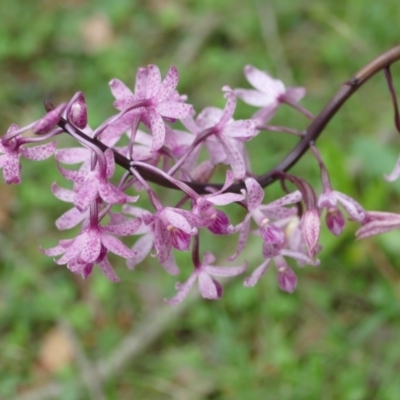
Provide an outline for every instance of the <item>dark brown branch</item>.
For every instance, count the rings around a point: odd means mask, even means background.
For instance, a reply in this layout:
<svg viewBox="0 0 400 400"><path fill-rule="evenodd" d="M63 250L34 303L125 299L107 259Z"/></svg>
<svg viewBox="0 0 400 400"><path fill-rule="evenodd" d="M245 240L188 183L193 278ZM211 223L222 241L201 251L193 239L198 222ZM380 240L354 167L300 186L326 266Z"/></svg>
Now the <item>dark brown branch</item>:
<svg viewBox="0 0 400 400"><path fill-rule="evenodd" d="M346 81L334 96L316 117L305 131L305 134L295 146L279 164L264 174L257 177L257 180L263 188L267 186L279 179L279 172L286 172L295 165L309 148L310 144L315 142L326 126L339 110L346 101L366 82L377 73L388 68L391 64L400 60L400 44L374 59L355 74L350 80ZM138 171L146 180L168 188L179 189L173 185L170 181L145 169L140 167L136 167ZM223 184L218 184L195 182L184 182L199 194L207 193L206 187L221 188ZM114 150L115 159L116 163L127 170L130 168L129 160ZM105 145L96 139L92 139L76 129L76 133L97 146L104 151L108 148ZM239 192L244 186L243 181L233 185L229 189L230 192ZM63 120L58 125L64 129L67 121Z"/></svg>
<svg viewBox="0 0 400 400"><path fill-rule="evenodd" d="M261 186L266 187L277 179L273 174L277 171L287 171L294 166L308 149L310 144L315 142L326 126L329 122L342 106L350 97L354 93L366 82L377 73L384 70L392 64L400 59L400 45L399 45L380 55L356 73L349 81L345 82L339 90L313 121L306 130L306 133L300 141L278 165L257 179Z"/></svg>
<svg viewBox="0 0 400 400"><path fill-rule="evenodd" d="M390 66L389 66L385 68L385 74L390 94L391 94L393 106L394 108L394 120L397 131L400 133L400 114L397 99L395 90L390 70Z"/></svg>

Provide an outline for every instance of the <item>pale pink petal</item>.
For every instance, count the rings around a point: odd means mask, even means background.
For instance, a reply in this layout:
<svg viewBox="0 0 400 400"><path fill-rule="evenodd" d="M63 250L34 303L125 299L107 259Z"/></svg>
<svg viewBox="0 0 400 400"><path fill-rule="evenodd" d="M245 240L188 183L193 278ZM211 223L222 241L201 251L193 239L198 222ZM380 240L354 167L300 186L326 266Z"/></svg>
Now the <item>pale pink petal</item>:
<svg viewBox="0 0 400 400"><path fill-rule="evenodd" d="M234 176L232 171L228 170L226 172L224 185L223 185L221 189L215 192L210 196L214 197L217 194L223 193L233 184L234 180Z"/></svg>
<svg viewBox="0 0 400 400"><path fill-rule="evenodd" d="M99 188L97 180L87 180L85 184L81 186L76 194L74 205L78 210L83 211L87 209L90 205L96 198L98 194Z"/></svg>
<svg viewBox="0 0 400 400"><path fill-rule="evenodd" d="M222 287L218 282L213 279L206 273L200 273L198 277L198 285L200 293L201 294L203 298L211 300L219 299L222 295Z"/></svg>
<svg viewBox="0 0 400 400"><path fill-rule="evenodd" d="M56 142L51 142L46 144L33 147L20 147L20 153L26 157L27 158L34 161L40 161L48 158L53 155L54 152L56 148Z"/></svg>
<svg viewBox="0 0 400 400"><path fill-rule="evenodd" d="M248 89L235 89L234 91L237 97L241 99L246 103L253 106L258 107L265 107L271 105L276 105L277 101L276 97L271 94L266 94L256 90Z"/></svg>
<svg viewBox="0 0 400 400"><path fill-rule="evenodd" d="M290 193L272 202L265 206L265 208L268 207L274 207L278 206L280 207L285 205L297 203L297 202L301 201L302 197L301 191L297 190L295 191Z"/></svg>
<svg viewBox="0 0 400 400"><path fill-rule="evenodd" d="M240 274L244 272L247 268L247 264L245 263L244 265L240 266L231 267L225 266L218 266L206 265L203 267L203 271L211 275L225 277L235 276Z"/></svg>
<svg viewBox="0 0 400 400"><path fill-rule="evenodd" d="M264 198L264 191L260 184L253 178L246 178L245 183L247 191L247 200L248 210L251 211L255 210L262 202Z"/></svg>
<svg viewBox="0 0 400 400"><path fill-rule="evenodd" d="M120 281L113 268L107 258L105 258L100 262L98 264L103 273L110 281L115 282L116 282Z"/></svg>
<svg viewBox="0 0 400 400"><path fill-rule="evenodd" d="M203 215L213 209L213 204L205 197L200 197L196 200L196 204L194 208L196 215ZM198 224L193 224L196 225Z"/></svg>
<svg viewBox="0 0 400 400"><path fill-rule="evenodd" d="M259 133L256 129L258 123L254 120L238 120L227 125L223 130L223 134L236 139L241 140L247 141L251 139Z"/></svg>
<svg viewBox="0 0 400 400"><path fill-rule="evenodd" d="M41 252L48 256L54 257L63 254L69 246L73 243L74 239L67 239L69 240L64 240L61 242L56 246L48 249L44 249L40 247Z"/></svg>
<svg viewBox="0 0 400 400"><path fill-rule="evenodd" d="M194 134L185 131L173 129L172 128L168 126L167 129L166 142L170 148L174 149L175 148L179 148L186 149L192 144L196 137Z"/></svg>
<svg viewBox="0 0 400 400"><path fill-rule="evenodd" d="M241 153L234 142L234 139L230 139L226 137L221 136L220 141L224 150L226 154L227 160L232 169L233 172L236 179L243 179L246 173L246 168L245 163L243 157Z"/></svg>
<svg viewBox="0 0 400 400"><path fill-rule="evenodd" d="M159 90L157 94L157 98L161 101L162 101L166 100L175 89L177 87L179 79L179 74L177 69L175 66L171 66L164 79L160 86Z"/></svg>
<svg viewBox="0 0 400 400"><path fill-rule="evenodd" d="M85 245L86 235L82 234L81 234L72 241L70 245L66 250L63 256L57 260L54 261L59 265L65 264L67 263L79 255L84 245Z"/></svg>
<svg viewBox="0 0 400 400"><path fill-rule="evenodd" d="M335 191L334 192L339 202L340 202L343 207L347 212L352 219L357 221L360 222L364 219L365 215L365 212L362 206L353 199L350 197L342 193Z"/></svg>
<svg viewBox="0 0 400 400"><path fill-rule="evenodd" d="M148 69L145 67L139 67L136 74L135 85L134 91L136 96L143 98L146 96L146 89L147 83Z"/></svg>
<svg viewBox="0 0 400 400"><path fill-rule="evenodd" d="M190 115L193 111L193 107L189 104L176 102L164 102L157 104L156 109L158 113L162 116L167 118L180 119L184 118Z"/></svg>
<svg viewBox="0 0 400 400"><path fill-rule="evenodd" d="M216 205L225 205L244 200L245 196L244 194L230 193L223 193L225 194L215 195L217 196L208 197L207 200Z"/></svg>
<svg viewBox="0 0 400 400"><path fill-rule="evenodd" d="M60 230L64 230L73 228L74 227L83 221L88 215L88 213L86 212L81 213L78 209L74 207L66 212L58 218L55 222L56 227Z"/></svg>
<svg viewBox="0 0 400 400"><path fill-rule="evenodd" d="M119 236L126 236L134 234L138 229L142 223L143 222L139 219L134 219L136 220L129 220L119 224L113 225L109 225L102 227L103 231L112 234Z"/></svg>
<svg viewBox="0 0 400 400"><path fill-rule="evenodd" d="M189 115L189 116L181 120L182 125L190 132L194 134L196 134L200 133L201 130L195 121L192 115Z"/></svg>
<svg viewBox="0 0 400 400"><path fill-rule="evenodd" d="M150 128L153 138L151 150L154 152L159 150L163 146L165 139L165 126L164 122L162 118L157 111L153 109L148 109L148 115L150 122Z"/></svg>
<svg viewBox="0 0 400 400"><path fill-rule="evenodd" d="M106 177L109 178L113 176L115 169L115 165L114 154L112 150L111 149L107 149L104 153L105 158L107 167L106 168Z"/></svg>
<svg viewBox="0 0 400 400"><path fill-rule="evenodd" d="M168 223L177 228L188 234L191 234L193 230L191 226L185 217L179 213L170 208L165 208L162 212L162 219L167 219Z"/></svg>
<svg viewBox="0 0 400 400"><path fill-rule="evenodd" d="M204 130L205 129L209 128L217 124L220 120L223 115L224 111L218 108L214 107L207 107L200 113L198 115L196 119L196 122L199 128Z"/></svg>
<svg viewBox="0 0 400 400"><path fill-rule="evenodd" d="M147 226L147 231L151 230L151 225L158 220L158 217L142 209L141 218L145 226ZM133 208L135 208L134 206Z"/></svg>
<svg viewBox="0 0 400 400"><path fill-rule="evenodd" d="M320 231L320 218L317 209L310 209L305 212L302 218L301 224L301 228L303 235L304 240L308 250L310 257L312 257L316 254Z"/></svg>
<svg viewBox="0 0 400 400"><path fill-rule="evenodd" d="M397 220L400 218L400 214L386 212L384 211L367 211L366 214L365 219L372 220L386 221L389 220Z"/></svg>
<svg viewBox="0 0 400 400"><path fill-rule="evenodd" d="M124 244L118 239L110 235L103 233L101 235L101 243L110 251L126 259L134 257L135 253Z"/></svg>
<svg viewBox="0 0 400 400"><path fill-rule="evenodd" d="M257 208L265 215L270 219L278 220L287 218L294 215L298 213L298 210L295 208L275 207L271 207L268 205L261 205Z"/></svg>
<svg viewBox="0 0 400 400"><path fill-rule="evenodd" d="M124 205L123 208L123 212L136 217L139 218L144 218L143 215L147 216L147 218L152 217L152 214L151 214L147 211L141 208L133 206L128 205ZM149 222L150 223L153 221Z"/></svg>
<svg viewBox="0 0 400 400"><path fill-rule="evenodd" d="M336 194L331 190L326 190L318 197L318 201L317 204L319 209L325 208L330 209L328 208L336 207L338 199L337 198Z"/></svg>
<svg viewBox="0 0 400 400"><path fill-rule="evenodd" d="M206 160L198 164L194 169L193 168L191 173L192 179L199 181L205 182L209 181L210 177L211 177L215 167L214 163L210 160ZM186 167L186 162L185 165Z"/></svg>
<svg viewBox="0 0 400 400"><path fill-rule="evenodd" d="M116 100L114 102L114 107L118 109L119 110L126 108L128 104L132 101L133 97L133 95L130 89L121 81L117 79L112 79L109 83L110 88L112 93Z"/></svg>
<svg viewBox="0 0 400 400"><path fill-rule="evenodd" d="M148 233L139 238L135 243L131 249L135 254L134 256L128 259L126 263L129 269L132 269L146 258L150 252L153 246L154 242L154 237L153 233Z"/></svg>
<svg viewBox="0 0 400 400"><path fill-rule="evenodd" d="M168 304L171 305L175 305L180 303L181 302L186 298L194 284L198 276L195 272L182 284L177 284L178 293L172 298L163 300Z"/></svg>
<svg viewBox="0 0 400 400"><path fill-rule="evenodd" d="M171 244L168 231L164 225L160 220L156 220L154 227L154 243L160 263L163 263L167 259L171 252Z"/></svg>
<svg viewBox="0 0 400 400"><path fill-rule="evenodd" d="M161 76L159 68L155 65L148 65L147 69L147 73L146 94L146 98L150 98L156 94L157 94L161 84Z"/></svg>
<svg viewBox="0 0 400 400"><path fill-rule="evenodd" d="M20 166L18 157L16 157L10 156L12 157L7 157L7 159L3 167L3 176L7 184L19 184L21 181L20 173L21 169L21 164Z"/></svg>
<svg viewBox="0 0 400 400"><path fill-rule="evenodd" d="M266 72L259 70L251 65L247 65L244 69L244 73L247 79L252 86L257 89L261 92L268 94L269 93L273 94L275 98L276 97L285 92L285 88L284 84L280 81L272 78Z"/></svg>
<svg viewBox="0 0 400 400"><path fill-rule="evenodd" d="M251 215L247 214L243 222L236 227L236 228L239 232L239 236L236 253L229 257L227 258L231 261L232 261L241 253L245 246L247 242L248 237L250 228L250 221Z"/></svg>
<svg viewBox="0 0 400 400"><path fill-rule="evenodd" d="M246 278L244 281L244 286L247 287L253 287L264 274L268 268L271 258L264 260L264 262L258 267L254 270L250 277Z"/></svg>
<svg viewBox="0 0 400 400"><path fill-rule="evenodd" d="M218 164L226 162L227 158L225 150L220 142L216 138L212 136L213 137L208 137L206 140L206 146L208 151L210 155L210 160L212 168L213 167Z"/></svg>
<svg viewBox="0 0 400 400"><path fill-rule="evenodd" d="M88 263L92 263L96 261L100 255L101 249L101 239L99 231L96 229L89 229L81 234L82 237L85 237L85 240L83 241L80 253L80 258L84 261Z"/></svg>
<svg viewBox="0 0 400 400"><path fill-rule="evenodd" d="M265 107L261 108L253 114L252 119L258 121L256 122L260 125L266 124L273 117L277 110L280 104L281 103L275 102Z"/></svg>
<svg viewBox="0 0 400 400"><path fill-rule="evenodd" d="M172 252L171 251L169 255L166 259L166 260L161 263L161 265L165 270L165 271L171 275L178 275L180 271L179 270L178 265L177 267L176 262Z"/></svg>
<svg viewBox="0 0 400 400"><path fill-rule="evenodd" d="M305 254L301 252L287 249L281 249L280 252L281 255L292 258L296 260L302 264L306 264L314 266L318 266L320 264L320 260L317 259L315 260L311 258Z"/></svg>
<svg viewBox="0 0 400 400"><path fill-rule="evenodd" d="M296 103L300 101L305 95L306 93L306 89L302 87L287 87L284 96L284 98L291 102Z"/></svg>
<svg viewBox="0 0 400 400"><path fill-rule="evenodd" d="M76 274L81 274L84 279L91 273L90 267L87 267L86 263L82 262L83 261L78 258L80 257L76 257L76 258L69 261L67 265L67 268L72 272ZM93 267L93 263L89 264Z"/></svg>
<svg viewBox="0 0 400 400"><path fill-rule="evenodd" d="M115 146L123 134L123 133L127 132L131 129L134 118L141 118L139 113L140 107L139 109L135 109L124 114L117 119L111 123L103 130L99 136L100 140L109 147L115 147Z"/></svg>
<svg viewBox="0 0 400 400"><path fill-rule="evenodd" d="M122 204L126 202L127 202L127 196L123 192L107 181L102 180L99 185L98 188L100 197L106 202L110 204Z"/></svg>
<svg viewBox="0 0 400 400"><path fill-rule="evenodd" d="M400 216L395 214L394 213L392 218L385 220L374 220L370 222L366 223L366 224L356 231L356 235L357 239L361 239L372 236L391 231L400 227ZM389 217L392 214L387 213Z"/></svg>
<svg viewBox="0 0 400 400"><path fill-rule="evenodd" d="M67 189L59 187L56 183L52 183L51 190L54 195L60 200L73 203L76 195L76 193L72 190Z"/></svg>
<svg viewBox="0 0 400 400"><path fill-rule="evenodd" d="M217 125L217 129L224 129L225 126L229 123L233 116L236 106L236 97L234 93L230 90L229 90L225 92L224 96L227 100L223 113L220 120Z"/></svg>
<svg viewBox="0 0 400 400"><path fill-rule="evenodd" d="M77 184L83 184L88 176L88 174L83 171L70 170L62 168L63 167L58 166L58 168L61 174L68 180L73 182Z"/></svg>

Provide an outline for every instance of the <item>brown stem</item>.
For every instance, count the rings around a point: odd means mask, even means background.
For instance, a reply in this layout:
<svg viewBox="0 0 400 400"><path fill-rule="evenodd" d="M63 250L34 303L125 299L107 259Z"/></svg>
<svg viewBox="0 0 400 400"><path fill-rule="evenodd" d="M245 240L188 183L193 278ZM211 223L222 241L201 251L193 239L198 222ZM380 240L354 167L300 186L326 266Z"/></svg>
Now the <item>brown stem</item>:
<svg viewBox="0 0 400 400"><path fill-rule="evenodd" d="M345 82L338 91L311 123L307 129L305 134L301 139L280 163L264 174L256 177L261 186L265 187L271 184L278 179L279 172L285 172L294 166L309 148L310 144L314 143L332 118L333 118L345 102L366 82L377 73L388 68L393 63L400 60L400 44L377 57L357 72L352 78ZM138 166L136 168L143 178L164 187L179 189L168 180L161 176ZM199 194L207 193L206 188L211 188L219 189L224 185L213 183L194 182L184 182ZM128 159L114 150L115 159L116 163L127 170L131 167ZM89 138L81 132L77 130L76 134L80 135L86 140L90 141L104 151L108 147L96 139ZM229 189L230 192L239 192L244 186L244 182L242 181L233 185ZM66 121L62 120L58 125L65 129Z"/></svg>
<svg viewBox="0 0 400 400"><path fill-rule="evenodd" d="M297 163L297 162L308 149L310 144L315 142L326 126L333 117L347 100L354 93L367 81L374 75L400 59L400 45L399 45L380 55L356 73L350 80L346 81L306 130L306 133L300 141L279 164L265 174L258 177L257 179L261 186L265 187L275 181L274 171L287 171Z"/></svg>

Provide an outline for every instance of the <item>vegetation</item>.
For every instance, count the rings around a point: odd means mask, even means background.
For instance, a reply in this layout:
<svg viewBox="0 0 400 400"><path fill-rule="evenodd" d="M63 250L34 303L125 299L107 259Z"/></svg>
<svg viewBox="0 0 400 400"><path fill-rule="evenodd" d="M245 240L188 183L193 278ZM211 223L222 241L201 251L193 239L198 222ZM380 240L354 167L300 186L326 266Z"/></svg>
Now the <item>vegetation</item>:
<svg viewBox="0 0 400 400"><path fill-rule="evenodd" d="M53 159L23 170L23 185L16 187L0 183L0 399L13 399L193 399L300 399L399 399L398 371L400 360L399 334L400 274L398 263L400 232L396 231L376 238L354 242L354 229L349 223L339 240L325 230L322 239L321 266L297 270L300 284L293 295L278 291L274 273L266 274L254 288L244 288L240 278L230 282L221 301L210 302L191 296L191 300L176 308L163 304L163 298L173 296L176 278L167 275L154 263L141 264L133 273L122 264L115 266L122 282L117 284L107 281L98 270L85 282L39 253L38 246L51 247L64 237L51 222L68 209L51 195L50 186L59 176ZM222 86L247 87L242 70L247 63L268 71L289 85L303 85L309 90L303 104L316 114L342 82L378 54L398 43L398 32L392 22L399 5L393 0L382 2L352 0L342 4L334 1L194 1L79 0L20 2L3 0L0 5L1 133L12 123L30 121L43 114L42 99L49 98L55 103L68 100L75 91L83 90L92 113L89 118L94 125L114 110L107 82L116 77L132 85L137 66L155 63L165 73L172 63L180 70L180 93L187 93L197 110L212 104L223 107ZM381 177L393 169L399 150L390 98L383 75L374 78L349 101L319 139L319 147L337 189L357 198L366 208L398 212L399 183L387 184ZM258 172L266 170L284 155L296 139L286 135L267 133L252 143L251 153ZM302 130L306 121L283 108L274 121ZM315 160L307 155L296 167L296 172L319 178ZM210 242L211 248L231 254L232 246L224 240ZM259 250L248 249L245 258L256 265L260 264ZM393 67L394 85L400 89L400 66ZM241 103L238 113L247 116L250 109ZM266 190L266 195L279 189L274 186Z"/></svg>

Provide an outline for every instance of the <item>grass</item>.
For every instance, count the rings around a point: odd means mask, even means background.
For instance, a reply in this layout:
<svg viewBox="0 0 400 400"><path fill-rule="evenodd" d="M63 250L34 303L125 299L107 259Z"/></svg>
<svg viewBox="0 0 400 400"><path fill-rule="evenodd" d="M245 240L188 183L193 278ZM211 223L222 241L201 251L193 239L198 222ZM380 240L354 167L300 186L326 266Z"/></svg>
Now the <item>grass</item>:
<svg viewBox="0 0 400 400"><path fill-rule="evenodd" d="M324 231L322 239L321 267L298 270L299 288L292 296L278 291L272 270L252 289L243 288L240 278L228 285L221 301L211 303L194 297L180 309L164 306L163 299L173 295L176 278L167 276L152 260L131 273L122 263L115 266L123 282L115 286L97 273L84 282L39 253L38 246L50 247L69 234L56 232L53 222L66 208L50 195L50 184L59 179L52 159L35 166L23 165L23 185L14 188L1 184L0 233L0 399L13 399L195 399L305 399L388 400L400 397L398 378L400 321L399 316L400 286L398 258L399 232L355 243L351 223L338 241ZM383 4L370 0L341 3L333 1L188 1L90 1L79 0L20 2L5 0L0 5L1 132L12 122L23 124L41 115L43 97L50 97L55 103L66 100L77 90L84 90L93 126L113 111L107 82L115 76L132 85L136 67L150 63L158 64L164 73L172 63L181 71L180 91L187 94L198 111L207 105L223 106L221 86L246 87L241 68L248 63L269 71L292 85L304 85L309 93L303 104L316 114L341 84L373 57L398 43L398 28L391 22L399 5L393 0L388 0ZM318 142L336 188L358 198L367 208L398 211L399 184L386 184L381 177L393 167L398 153L390 99L382 76L372 80L339 113ZM293 138L261 138L251 147L251 154L259 171L271 166L286 152ZM318 172L312 157L306 157L293 171L318 180ZM305 121L283 108L275 122L303 129ZM256 243L248 252L252 267L261 261ZM237 117L246 117L252 109L240 106ZM400 68L393 68L396 87L400 87ZM231 246L221 242L208 244L215 249ZM266 195L278 192L271 186Z"/></svg>

